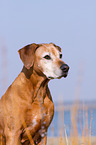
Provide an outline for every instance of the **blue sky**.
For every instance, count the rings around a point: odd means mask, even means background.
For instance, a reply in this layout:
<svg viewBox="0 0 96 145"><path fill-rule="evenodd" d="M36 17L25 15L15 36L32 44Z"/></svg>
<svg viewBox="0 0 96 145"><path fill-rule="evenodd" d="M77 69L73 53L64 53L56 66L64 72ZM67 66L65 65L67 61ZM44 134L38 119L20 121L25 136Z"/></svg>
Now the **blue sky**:
<svg viewBox="0 0 96 145"><path fill-rule="evenodd" d="M96 100L96 63L96 21L96 1L94 0L35 0L15 0L17 1L9 0L0 0L0 96L2 96L7 88L13 81L18 75L22 68L22 63L20 59L17 51L24 46L33 42L38 43L48 43L53 42L58 45L62 48L63 59L70 67L69 75L66 79L62 78L61 80L54 80L50 81L49 85L54 102L55 101L62 100L66 101L70 101L78 99L83 100ZM7 82L4 88L2 83L4 76L4 69L6 70L5 75L6 73ZM2 49L4 45L6 49L6 60L2 56ZM6 61L7 67L3 65Z"/></svg>

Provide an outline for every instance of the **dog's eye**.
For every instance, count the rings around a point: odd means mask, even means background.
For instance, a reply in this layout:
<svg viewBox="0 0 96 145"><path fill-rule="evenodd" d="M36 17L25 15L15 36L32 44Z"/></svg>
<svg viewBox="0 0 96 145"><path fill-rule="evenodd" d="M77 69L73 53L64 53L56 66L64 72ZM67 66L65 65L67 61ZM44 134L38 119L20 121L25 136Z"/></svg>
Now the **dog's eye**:
<svg viewBox="0 0 96 145"><path fill-rule="evenodd" d="M50 60L52 58L48 55L44 56L44 58Z"/></svg>
<svg viewBox="0 0 96 145"><path fill-rule="evenodd" d="M62 58L62 54L60 54L60 58Z"/></svg>

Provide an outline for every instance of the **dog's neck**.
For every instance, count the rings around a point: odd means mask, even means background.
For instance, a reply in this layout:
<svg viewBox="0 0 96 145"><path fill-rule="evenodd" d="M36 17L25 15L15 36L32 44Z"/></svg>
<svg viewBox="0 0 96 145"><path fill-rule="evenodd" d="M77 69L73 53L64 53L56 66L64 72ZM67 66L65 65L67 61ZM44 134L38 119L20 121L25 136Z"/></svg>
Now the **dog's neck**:
<svg viewBox="0 0 96 145"><path fill-rule="evenodd" d="M42 97L41 98L43 98L45 93L46 93L46 88L49 81L49 79L46 79L48 78L41 73L41 76L40 73L36 72L32 67L28 70L29 69L26 69L25 65L22 70L22 72L25 76L25 79L29 81L27 82L31 82L29 83L31 84L34 91L34 93L33 98L36 99L34 98L39 98L41 95Z"/></svg>

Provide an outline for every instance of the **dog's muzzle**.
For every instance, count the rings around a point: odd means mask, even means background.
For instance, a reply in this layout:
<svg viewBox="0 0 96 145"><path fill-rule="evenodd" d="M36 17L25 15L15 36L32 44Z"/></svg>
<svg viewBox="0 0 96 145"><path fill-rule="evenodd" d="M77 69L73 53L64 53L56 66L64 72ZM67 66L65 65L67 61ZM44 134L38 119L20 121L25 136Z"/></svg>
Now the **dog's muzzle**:
<svg viewBox="0 0 96 145"><path fill-rule="evenodd" d="M62 71L62 76L67 77L69 68L70 67L66 64L62 64L60 68Z"/></svg>

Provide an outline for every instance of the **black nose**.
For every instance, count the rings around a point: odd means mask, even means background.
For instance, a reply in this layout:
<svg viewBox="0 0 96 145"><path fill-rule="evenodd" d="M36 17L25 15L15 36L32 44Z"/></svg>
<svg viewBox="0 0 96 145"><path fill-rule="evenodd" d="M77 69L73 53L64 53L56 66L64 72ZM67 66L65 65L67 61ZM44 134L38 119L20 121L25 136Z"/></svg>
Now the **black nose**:
<svg viewBox="0 0 96 145"><path fill-rule="evenodd" d="M69 68L70 67L66 64L62 64L61 67L60 67L63 72L68 72Z"/></svg>

